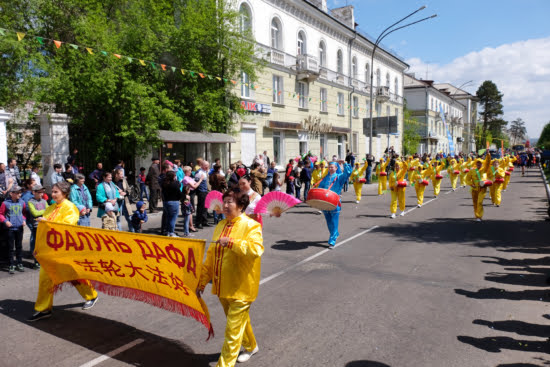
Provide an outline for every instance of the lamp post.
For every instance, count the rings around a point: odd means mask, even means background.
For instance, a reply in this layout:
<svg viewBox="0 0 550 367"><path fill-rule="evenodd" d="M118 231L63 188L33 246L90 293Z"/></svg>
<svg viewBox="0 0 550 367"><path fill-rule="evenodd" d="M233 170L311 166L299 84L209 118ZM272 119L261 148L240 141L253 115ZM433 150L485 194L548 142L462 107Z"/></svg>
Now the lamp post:
<svg viewBox="0 0 550 367"><path fill-rule="evenodd" d="M467 85L474 82L471 80L460 85L459 87L455 88L455 91L450 95L451 99L451 109L454 104L454 100L453 96L462 88ZM454 123L452 118L451 117L452 134L453 144L454 142L455 135L454 132L454 127L455 129ZM456 150L455 153L456 155Z"/></svg>
<svg viewBox="0 0 550 367"><path fill-rule="evenodd" d="M418 12L426 8L426 6L423 6L398 21L385 29L378 37L375 42L372 52L371 58L370 83L371 81L370 90L370 111L369 116L370 126L369 153L372 157L372 146L373 124L373 78L374 64L373 66L375 52L382 40L387 36L392 33L396 31L413 25L438 16L436 14L402 26L396 28L392 28ZM388 132L389 135L389 129Z"/></svg>

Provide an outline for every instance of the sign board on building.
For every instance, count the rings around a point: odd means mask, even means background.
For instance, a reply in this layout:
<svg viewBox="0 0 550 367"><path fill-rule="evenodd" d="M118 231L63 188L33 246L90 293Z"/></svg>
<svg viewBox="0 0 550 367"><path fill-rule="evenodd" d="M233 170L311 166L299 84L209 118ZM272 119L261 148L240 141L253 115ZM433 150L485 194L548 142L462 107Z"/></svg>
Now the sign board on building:
<svg viewBox="0 0 550 367"><path fill-rule="evenodd" d="M314 117L310 115L309 117L305 119L301 122L301 126L303 130L307 131L312 134L327 133L332 131L332 125L327 123L322 123L320 118L316 117Z"/></svg>
<svg viewBox="0 0 550 367"><path fill-rule="evenodd" d="M397 116L387 116L381 117L373 118L373 136L380 134L398 134L398 127ZM366 117L363 121L363 134L370 136L370 119Z"/></svg>
<svg viewBox="0 0 550 367"><path fill-rule="evenodd" d="M250 101L241 101L241 106L244 110L252 112L267 114L271 114L271 105L267 104L263 104Z"/></svg>

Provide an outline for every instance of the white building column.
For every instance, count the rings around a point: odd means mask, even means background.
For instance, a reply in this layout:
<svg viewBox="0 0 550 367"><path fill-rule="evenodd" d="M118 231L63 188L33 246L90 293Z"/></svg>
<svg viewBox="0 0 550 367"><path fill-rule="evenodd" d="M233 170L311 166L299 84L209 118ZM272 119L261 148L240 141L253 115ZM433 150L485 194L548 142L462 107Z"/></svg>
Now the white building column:
<svg viewBox="0 0 550 367"><path fill-rule="evenodd" d="M39 124L40 122L41 140L42 164L44 176L43 183L45 187L51 186L51 175L54 171L53 165L57 163L64 165L70 153L69 146L69 140L68 125L71 119L65 114L53 114L43 114L37 117Z"/></svg>
<svg viewBox="0 0 550 367"><path fill-rule="evenodd" d="M7 161L8 157L7 152L7 137L6 122L12 118L12 114L6 112L2 109L0 109L0 163L3 163L7 165Z"/></svg>

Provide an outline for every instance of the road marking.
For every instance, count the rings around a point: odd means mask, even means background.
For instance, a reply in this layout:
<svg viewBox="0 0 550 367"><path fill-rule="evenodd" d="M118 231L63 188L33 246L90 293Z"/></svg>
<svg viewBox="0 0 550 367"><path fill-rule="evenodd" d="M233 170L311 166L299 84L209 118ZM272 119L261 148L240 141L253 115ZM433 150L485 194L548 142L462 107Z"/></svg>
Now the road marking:
<svg viewBox="0 0 550 367"><path fill-rule="evenodd" d="M318 257L332 250L330 249L325 249L299 262L284 269L265 278L260 281L260 285L264 284L288 272L293 269ZM338 247L346 243L375 229L380 226L374 226L359 233L347 239L342 241L334 246L334 248Z"/></svg>
<svg viewBox="0 0 550 367"><path fill-rule="evenodd" d="M133 348L135 346L144 342L144 341L145 340L140 338L135 340L112 351L99 357L92 360L78 367L92 367L109 359L119 354L124 352L129 349Z"/></svg>
<svg viewBox="0 0 550 367"><path fill-rule="evenodd" d="M422 206L423 207L436 199L437 198L433 198L423 203ZM416 207L414 207L405 212L405 214L407 214L413 211L414 210L418 209L417 205Z"/></svg>

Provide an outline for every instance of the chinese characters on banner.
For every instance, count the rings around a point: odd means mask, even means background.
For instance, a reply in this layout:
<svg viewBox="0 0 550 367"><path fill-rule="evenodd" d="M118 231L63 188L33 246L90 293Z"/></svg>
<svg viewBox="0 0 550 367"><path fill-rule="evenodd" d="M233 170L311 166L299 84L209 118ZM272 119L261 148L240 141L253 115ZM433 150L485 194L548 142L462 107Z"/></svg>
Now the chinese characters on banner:
<svg viewBox="0 0 550 367"><path fill-rule="evenodd" d="M205 303L198 299L195 293L198 284L205 247L205 240L184 239L105 230L41 221L38 228L35 254L42 267L56 286L69 281L85 279L90 281L98 291L111 295L142 301L163 309L193 318L211 328L208 313Z"/></svg>

